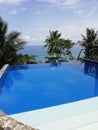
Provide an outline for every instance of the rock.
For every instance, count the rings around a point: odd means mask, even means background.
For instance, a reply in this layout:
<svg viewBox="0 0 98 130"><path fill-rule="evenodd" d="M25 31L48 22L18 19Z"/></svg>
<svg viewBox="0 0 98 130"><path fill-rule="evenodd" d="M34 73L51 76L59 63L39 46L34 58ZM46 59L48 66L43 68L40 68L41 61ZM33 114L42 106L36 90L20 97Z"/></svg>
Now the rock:
<svg viewBox="0 0 98 130"><path fill-rule="evenodd" d="M0 130L4 130L5 129L0 126Z"/></svg>
<svg viewBox="0 0 98 130"><path fill-rule="evenodd" d="M6 127L6 128L3 129L5 130L14 130L10 127Z"/></svg>
<svg viewBox="0 0 98 130"><path fill-rule="evenodd" d="M5 116L5 112L4 114L0 109L0 117Z"/></svg>
<svg viewBox="0 0 98 130"><path fill-rule="evenodd" d="M1 119L0 121L0 126L1 128L4 124L4 123Z"/></svg>
<svg viewBox="0 0 98 130"><path fill-rule="evenodd" d="M0 112L0 130L38 130L36 129L35 129L29 126L17 121L4 113L1 111Z"/></svg>

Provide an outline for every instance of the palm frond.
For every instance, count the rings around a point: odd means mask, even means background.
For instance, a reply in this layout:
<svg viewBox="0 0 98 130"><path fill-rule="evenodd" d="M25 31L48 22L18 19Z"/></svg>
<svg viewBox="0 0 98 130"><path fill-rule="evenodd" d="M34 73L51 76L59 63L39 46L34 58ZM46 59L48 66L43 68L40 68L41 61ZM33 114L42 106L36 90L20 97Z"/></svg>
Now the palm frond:
<svg viewBox="0 0 98 130"><path fill-rule="evenodd" d="M20 33L18 32L12 31L14 32L11 32L7 35L6 40L7 44L14 44L14 40L15 42L20 35Z"/></svg>

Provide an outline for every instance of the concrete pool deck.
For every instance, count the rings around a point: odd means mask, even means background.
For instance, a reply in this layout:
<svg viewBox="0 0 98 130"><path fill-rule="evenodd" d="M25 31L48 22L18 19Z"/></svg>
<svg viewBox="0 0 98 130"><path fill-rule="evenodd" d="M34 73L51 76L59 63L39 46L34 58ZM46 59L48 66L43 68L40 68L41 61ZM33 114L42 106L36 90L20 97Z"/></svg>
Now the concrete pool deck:
<svg viewBox="0 0 98 130"><path fill-rule="evenodd" d="M95 127L97 128L92 130L98 130L98 97L93 97L95 98L90 98L85 100L77 101L79 102L70 103L62 105L51 107L43 109L31 111L26 112L12 115L9 115L12 117L20 122L21 122L37 129L44 130L87 130L88 127L89 129Z"/></svg>

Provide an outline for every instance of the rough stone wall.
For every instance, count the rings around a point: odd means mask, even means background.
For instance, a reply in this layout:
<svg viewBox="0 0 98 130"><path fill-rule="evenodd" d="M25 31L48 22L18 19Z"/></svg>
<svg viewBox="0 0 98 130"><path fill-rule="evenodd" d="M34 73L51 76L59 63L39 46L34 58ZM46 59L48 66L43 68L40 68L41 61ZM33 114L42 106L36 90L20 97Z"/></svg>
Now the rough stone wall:
<svg viewBox="0 0 98 130"><path fill-rule="evenodd" d="M4 113L0 110L0 130L37 130L39 129L32 128L22 123L17 121Z"/></svg>

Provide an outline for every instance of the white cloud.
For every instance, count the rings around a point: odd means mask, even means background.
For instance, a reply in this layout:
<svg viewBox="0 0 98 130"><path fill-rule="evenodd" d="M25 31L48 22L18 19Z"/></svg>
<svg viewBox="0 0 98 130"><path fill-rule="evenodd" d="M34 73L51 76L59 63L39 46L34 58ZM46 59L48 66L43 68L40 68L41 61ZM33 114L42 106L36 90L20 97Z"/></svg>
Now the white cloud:
<svg viewBox="0 0 98 130"><path fill-rule="evenodd" d="M9 12L9 14L11 14L15 15L21 12L23 12L27 9L26 8L22 8L18 10L14 9Z"/></svg>
<svg viewBox="0 0 98 130"><path fill-rule="evenodd" d="M9 12L9 14L13 14L14 15L18 13L16 9L13 10Z"/></svg>
<svg viewBox="0 0 98 130"><path fill-rule="evenodd" d="M35 11L34 14L41 14L43 12L39 11Z"/></svg>
<svg viewBox="0 0 98 130"><path fill-rule="evenodd" d="M94 14L97 8L95 5L90 11L89 10L88 16L90 16Z"/></svg>
<svg viewBox="0 0 98 130"><path fill-rule="evenodd" d="M40 34L36 34L32 36L28 35L24 35L23 38L26 42L27 40L27 45L39 45L43 44L43 43L45 39L45 38L40 35Z"/></svg>
<svg viewBox="0 0 98 130"><path fill-rule="evenodd" d="M0 0L0 4L18 4L24 1L25 0Z"/></svg>
<svg viewBox="0 0 98 130"><path fill-rule="evenodd" d="M44 40L44 35L43 37L39 34L34 34L36 35L32 37L31 41L34 42L38 42L42 43Z"/></svg>
<svg viewBox="0 0 98 130"><path fill-rule="evenodd" d="M43 15L50 13L48 11L44 10L42 11L38 11L32 12L36 15L39 15L42 14L40 15L45 14Z"/></svg>
<svg viewBox="0 0 98 130"><path fill-rule="evenodd" d="M38 41L38 39L39 38L36 37L32 38L32 41Z"/></svg>
<svg viewBox="0 0 98 130"><path fill-rule="evenodd" d="M28 9L24 7L25 8L21 8L21 11L24 11Z"/></svg>
<svg viewBox="0 0 98 130"><path fill-rule="evenodd" d="M25 35L24 37L23 35L23 39L26 41L31 42L36 41L40 41L40 37L37 35L33 36L33 37L29 35ZM42 40L42 39L41 38L41 40Z"/></svg>
<svg viewBox="0 0 98 130"><path fill-rule="evenodd" d="M85 10L77 10L77 13L81 15L82 14L83 14L87 11Z"/></svg>
<svg viewBox="0 0 98 130"><path fill-rule="evenodd" d="M24 40L29 41L31 40L31 37L29 35L25 35L23 38Z"/></svg>
<svg viewBox="0 0 98 130"><path fill-rule="evenodd" d="M42 1L47 2L58 5L68 6L72 6L78 3L80 0L39 0L37 1Z"/></svg>
<svg viewBox="0 0 98 130"><path fill-rule="evenodd" d="M63 0L63 5L65 5L69 6L77 4L80 0ZM61 1L61 3L62 3L62 2Z"/></svg>

